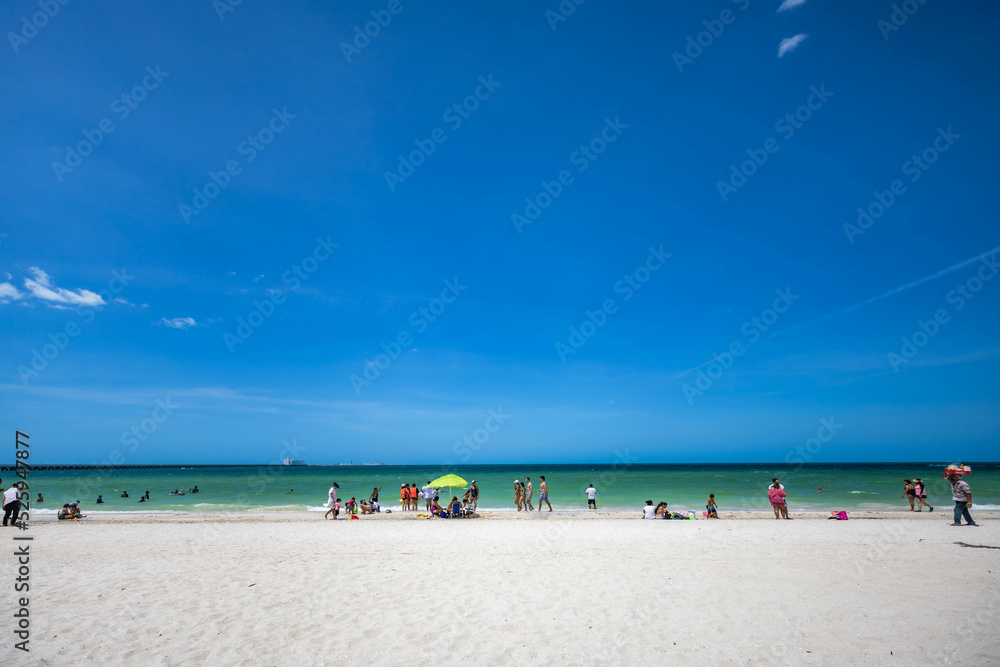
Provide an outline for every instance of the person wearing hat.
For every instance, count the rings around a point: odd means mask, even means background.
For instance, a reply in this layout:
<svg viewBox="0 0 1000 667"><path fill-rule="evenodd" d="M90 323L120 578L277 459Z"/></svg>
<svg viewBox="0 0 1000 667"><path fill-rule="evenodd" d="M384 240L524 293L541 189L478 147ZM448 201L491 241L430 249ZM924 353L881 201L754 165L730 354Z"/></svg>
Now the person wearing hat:
<svg viewBox="0 0 1000 667"><path fill-rule="evenodd" d="M969 509L972 505L972 494L970 485L966 482L958 474L948 474L947 469L942 475L951 483L953 491L953 499L955 502L953 526L962 526L961 519L964 516L968 525L974 526L978 525L971 516Z"/></svg>

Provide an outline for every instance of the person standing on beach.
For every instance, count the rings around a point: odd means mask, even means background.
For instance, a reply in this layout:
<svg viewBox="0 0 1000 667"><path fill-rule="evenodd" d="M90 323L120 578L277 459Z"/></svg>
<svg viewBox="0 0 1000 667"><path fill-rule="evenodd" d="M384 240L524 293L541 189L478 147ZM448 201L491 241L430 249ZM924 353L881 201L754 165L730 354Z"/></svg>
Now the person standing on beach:
<svg viewBox="0 0 1000 667"><path fill-rule="evenodd" d="M596 504L596 497L597 491L595 487L590 482L585 492L587 496L588 500L588 509L597 509Z"/></svg>
<svg viewBox="0 0 1000 667"><path fill-rule="evenodd" d="M903 496L907 497L910 505L910 511L914 511L914 503L916 495L915 488L911 480L907 479L904 479L904 491Z"/></svg>
<svg viewBox="0 0 1000 667"><path fill-rule="evenodd" d="M376 508L376 511L379 511L379 507L378 502L379 498L379 494L382 489L381 485L380 487L375 487L369 499L370 503Z"/></svg>
<svg viewBox="0 0 1000 667"><path fill-rule="evenodd" d="M335 481L328 491L328 500L325 506L329 509L324 516L326 520L332 513L336 519L335 507L337 498L337 490L339 486Z"/></svg>
<svg viewBox="0 0 1000 667"><path fill-rule="evenodd" d="M414 512L418 511L419 507L419 497L420 493L416 483L412 483L409 494L410 503Z"/></svg>
<svg viewBox="0 0 1000 667"><path fill-rule="evenodd" d="M544 501L549 508L550 513L552 511L552 507L548 500L547 485L546 481L545 476L540 476L540 489L539 504L538 511L541 512L542 510L542 502Z"/></svg>
<svg viewBox="0 0 1000 667"><path fill-rule="evenodd" d="M474 479L470 484L470 498L472 505L474 511L477 507L479 494L479 489Z"/></svg>
<svg viewBox="0 0 1000 667"><path fill-rule="evenodd" d="M431 504L433 500L434 490L429 480L421 490L422 494L425 504L425 510L429 512L431 508Z"/></svg>
<svg viewBox="0 0 1000 667"><path fill-rule="evenodd" d="M916 494L916 498L921 508L924 506L928 507L930 512L934 512L934 507L929 504L926 499L926 486L921 478L914 478L914 486ZM916 511L922 511L922 509L918 509Z"/></svg>
<svg viewBox="0 0 1000 667"><path fill-rule="evenodd" d="M718 519L717 508L715 499L714 494L710 494L706 507L707 513L707 518L711 519L712 518Z"/></svg>
<svg viewBox="0 0 1000 667"><path fill-rule="evenodd" d="M521 485L519 480L514 480L514 492L512 496L518 511L522 511L522 504Z"/></svg>
<svg viewBox="0 0 1000 667"><path fill-rule="evenodd" d="M786 494L779 483L776 480L768 492L769 501L774 511L775 519L788 519L787 510Z"/></svg>
<svg viewBox="0 0 1000 667"><path fill-rule="evenodd" d="M961 526L961 520L964 515L967 525L975 526L979 525L972 519L969 509L972 505L972 494L970 485L966 482L958 475L952 474L950 475L945 472L943 476L951 483L953 491L953 499L955 502L954 514L952 526Z"/></svg>
<svg viewBox="0 0 1000 667"><path fill-rule="evenodd" d="M533 511L534 509L532 502L533 490L533 486L530 477L526 477L526 485L524 502L525 502L528 511Z"/></svg>
<svg viewBox="0 0 1000 667"><path fill-rule="evenodd" d="M401 484L400 497L401 510L406 511L409 507L409 497L408 484Z"/></svg>
<svg viewBox="0 0 1000 667"><path fill-rule="evenodd" d="M21 504L20 501L20 487L16 481L3 495L3 507L4 513L2 523L4 527L8 526L9 518L12 526L16 526L19 517Z"/></svg>

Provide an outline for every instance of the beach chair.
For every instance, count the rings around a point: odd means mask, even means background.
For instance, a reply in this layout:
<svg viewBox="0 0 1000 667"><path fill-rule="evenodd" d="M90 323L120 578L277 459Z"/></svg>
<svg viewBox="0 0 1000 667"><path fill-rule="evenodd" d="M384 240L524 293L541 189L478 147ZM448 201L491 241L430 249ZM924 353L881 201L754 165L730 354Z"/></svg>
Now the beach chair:
<svg viewBox="0 0 1000 667"><path fill-rule="evenodd" d="M463 518L464 516L460 502L456 502L451 504L450 509L450 518Z"/></svg>

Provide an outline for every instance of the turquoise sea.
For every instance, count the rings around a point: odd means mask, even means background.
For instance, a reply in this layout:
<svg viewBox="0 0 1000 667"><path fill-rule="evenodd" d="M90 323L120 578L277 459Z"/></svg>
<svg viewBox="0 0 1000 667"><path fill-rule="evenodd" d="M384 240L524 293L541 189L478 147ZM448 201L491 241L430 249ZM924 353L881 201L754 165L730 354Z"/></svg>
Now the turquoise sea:
<svg viewBox="0 0 1000 667"><path fill-rule="evenodd" d="M673 510L702 510L709 493L714 493L721 512L769 508L765 493L772 477L781 478L792 510L871 509L910 509L903 495L903 478L922 477L927 485L929 502L947 511L952 505L949 484L940 478L945 462L876 464L864 463L785 465L773 464L519 465L457 466L446 470L433 466L264 466L119 470L31 471L29 478L32 513L53 512L64 503L79 499L86 511L157 511L184 512L321 510L331 483L339 483L341 499L368 497L375 486L383 487L380 499L383 509L397 509L401 483L416 483L418 487L450 471L468 480L475 479L481 490L480 509L512 508L513 480L531 477L535 490L533 502L537 504L539 476L547 476L550 500L556 510L586 510L585 488L592 482L598 490L598 509L638 509L647 500L668 502ZM969 463L974 473L968 477L978 509L1000 509L1000 463ZM168 494L176 488L184 491L197 485L201 493L176 497ZM150 502L138 503L139 496L149 490ZM94 505L99 493L104 496L104 505ZM36 493L44 495L44 503L35 503ZM13 480L11 471L0 475ZM129 499L119 497L127 489Z"/></svg>

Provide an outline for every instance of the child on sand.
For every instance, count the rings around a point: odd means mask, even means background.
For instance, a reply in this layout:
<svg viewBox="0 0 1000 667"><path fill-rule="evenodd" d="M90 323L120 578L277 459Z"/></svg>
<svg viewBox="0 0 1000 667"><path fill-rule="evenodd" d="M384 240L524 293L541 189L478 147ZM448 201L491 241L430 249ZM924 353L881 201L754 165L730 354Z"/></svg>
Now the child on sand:
<svg viewBox="0 0 1000 667"><path fill-rule="evenodd" d="M715 500L714 494L710 494L706 507L707 513L707 518L711 519L712 518L718 519L717 508Z"/></svg>

